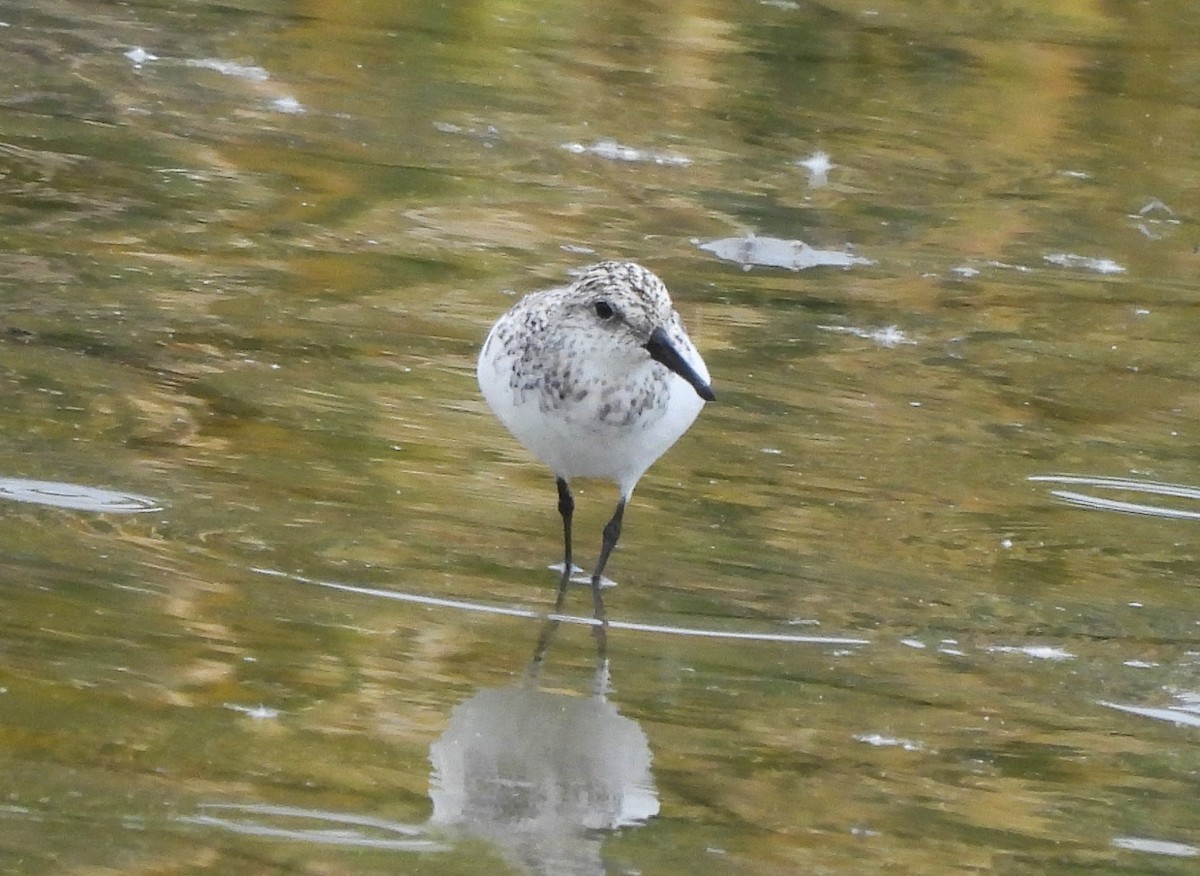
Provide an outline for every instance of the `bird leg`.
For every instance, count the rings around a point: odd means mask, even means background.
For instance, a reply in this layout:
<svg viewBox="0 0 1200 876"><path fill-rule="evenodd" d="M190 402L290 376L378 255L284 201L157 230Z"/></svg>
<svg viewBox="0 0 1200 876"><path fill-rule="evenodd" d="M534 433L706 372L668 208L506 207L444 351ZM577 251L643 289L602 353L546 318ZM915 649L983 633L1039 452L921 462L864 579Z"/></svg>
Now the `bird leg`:
<svg viewBox="0 0 1200 876"><path fill-rule="evenodd" d="M614 514L603 529L602 547L598 562L592 576L592 586L595 594L599 593L602 574L610 555L618 540L621 532L622 522L626 501L623 496L618 502Z"/></svg>
<svg viewBox="0 0 1200 876"><path fill-rule="evenodd" d="M601 551L591 582L593 600L594 618L598 623L592 628L596 640L598 659L602 665L607 662L607 621L605 615L601 591L602 574L611 553L619 539L626 500L623 495L619 500L613 515L604 528Z"/></svg>
<svg viewBox="0 0 1200 876"><path fill-rule="evenodd" d="M597 623L593 628L599 658L602 664L606 661L607 643L607 625L601 591L601 582L604 569L621 533L622 521L627 499L621 496L613 515L604 528L600 555L591 580L594 616ZM567 481L561 477L556 477L559 499L558 508L563 521L564 543L563 571L560 581L554 613L559 614L562 610L573 567L572 558L572 523L574 503ZM544 626L536 648L532 665L539 666L558 626L558 618L550 618Z"/></svg>
<svg viewBox="0 0 1200 876"><path fill-rule="evenodd" d="M564 539L564 551L563 570L559 585L553 614L546 619L538 638L528 672L531 677L535 677L540 670L546 653L557 632L560 621L558 617L562 610L573 567L572 556L572 522L574 507L574 501L567 481L561 477L556 477L559 501L558 509L563 521Z"/></svg>
<svg viewBox="0 0 1200 876"><path fill-rule="evenodd" d="M567 589L573 569L572 546L572 521L575 504L570 491L568 482L562 477L557 477L556 482L558 493L558 509L563 521L564 545L564 554L562 575L560 581L555 611L561 611Z"/></svg>
<svg viewBox="0 0 1200 876"><path fill-rule="evenodd" d="M612 517L604 527L601 552L591 580L594 615L599 624L593 628L602 656L606 645L606 630L607 626L601 592L601 584L603 571L620 535L626 501L625 497L621 497Z"/></svg>

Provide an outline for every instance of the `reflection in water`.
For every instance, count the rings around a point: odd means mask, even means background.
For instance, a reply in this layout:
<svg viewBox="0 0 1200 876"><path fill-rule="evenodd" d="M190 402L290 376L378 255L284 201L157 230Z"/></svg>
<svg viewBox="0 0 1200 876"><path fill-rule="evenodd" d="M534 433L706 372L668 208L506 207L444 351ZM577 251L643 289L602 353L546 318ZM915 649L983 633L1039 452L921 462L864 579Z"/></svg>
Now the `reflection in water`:
<svg viewBox="0 0 1200 876"><path fill-rule="evenodd" d="M463 611L533 619L543 619L554 624L561 623L595 626L599 623L593 618L559 614L544 615L532 610L491 605L467 600L451 599L314 579L266 568L251 568L254 572L340 591L404 602ZM869 639L854 637L805 635L739 630L725 630L613 620L606 620L605 625L611 630L622 630L702 638L799 644L850 646L863 646L872 643Z"/></svg>
<svg viewBox="0 0 1200 876"><path fill-rule="evenodd" d="M605 872L601 859L602 836L593 833L641 823L657 814L659 807L650 768L651 754L645 734L635 721L623 716L599 693L585 697L548 692L529 683L515 687L482 690L454 709L448 730L431 747L433 824L454 828L496 844L514 864L536 874L597 874ZM605 682L601 668L596 690L603 690Z"/></svg>
<svg viewBox="0 0 1200 876"><path fill-rule="evenodd" d="M1039 475L1029 477L1028 481L1087 486L1102 489L1165 496L1195 500L1200 500L1200 489L1177 484L1127 479L1089 476ZM1051 494L1077 507L1175 519L1200 519L1200 512L1183 509L1098 497L1070 490L1052 490Z"/></svg>
<svg viewBox="0 0 1200 876"><path fill-rule="evenodd" d="M821 188L828 185L828 172L837 166L831 160L827 153L819 151L807 157L796 162L797 166L803 167L809 174L808 184L814 188Z"/></svg>
<svg viewBox="0 0 1200 876"><path fill-rule="evenodd" d="M871 341L885 348L890 348L902 345L916 345L916 341L912 339L896 325L892 325L875 329L867 329L851 326L822 325L815 326L822 331L845 334Z"/></svg>
<svg viewBox="0 0 1200 876"><path fill-rule="evenodd" d="M179 823L220 828L237 834L326 845L401 851L443 851L444 845L423 836L423 828L360 815L264 804L207 803L200 806L201 814L178 818Z"/></svg>
<svg viewBox="0 0 1200 876"><path fill-rule="evenodd" d="M163 506L156 500L149 497L100 489L76 484L15 478L0 477L0 498L67 509L111 513L142 513L162 510Z"/></svg>
<svg viewBox="0 0 1200 876"><path fill-rule="evenodd" d="M1037 659L1054 661L1073 660L1075 656L1061 647L1045 645L993 645L986 648L987 652L995 653L1020 654Z"/></svg>
<svg viewBox="0 0 1200 876"><path fill-rule="evenodd" d="M1101 700L1098 704L1123 712L1153 719L1166 721L1181 726L1187 726L1200 728L1200 709L1195 702L1188 704L1185 697L1181 696L1177 698L1186 701L1182 705L1175 705L1164 707L1149 707L1115 703ZM1192 699L1196 700L1196 695L1192 693Z"/></svg>
<svg viewBox="0 0 1200 876"><path fill-rule="evenodd" d="M1068 253L1054 253L1042 256L1045 261L1062 267L1073 268L1104 274L1117 274L1126 272L1126 268L1109 258L1092 257Z"/></svg>
<svg viewBox="0 0 1200 876"><path fill-rule="evenodd" d="M253 92L266 99L267 105L275 111L292 114L305 112L303 105L293 96L274 83L270 72L261 66L220 58L207 57L178 59L164 58L138 46L123 53L138 72L149 64L160 64L164 66L179 65L190 68L211 71L248 83Z"/></svg>
<svg viewBox="0 0 1200 876"><path fill-rule="evenodd" d="M563 144L564 149L575 154L590 154L604 159L633 162L647 162L661 165L685 167L692 163L688 157L679 153L635 148L623 145L612 140L598 140L589 145L573 142Z"/></svg>
<svg viewBox="0 0 1200 876"><path fill-rule="evenodd" d="M1200 846L1191 845L1182 843L1129 836L1131 837L1117 837L1111 842L1115 847L1130 850L1174 857L1195 857L1200 856Z"/></svg>
<svg viewBox="0 0 1200 876"><path fill-rule="evenodd" d="M388 851L445 852L447 833L485 840L521 871L540 874L602 874L602 832L640 824L659 813L659 805L650 768L651 754L646 735L635 721L621 715L606 698L607 664L600 664L591 696L575 696L538 689L531 675L521 686L481 690L453 709L448 729L430 746L432 815L428 825L409 825L365 815L255 803L205 803L196 814L177 819L180 824L214 828L253 837Z"/></svg>
<svg viewBox="0 0 1200 876"><path fill-rule="evenodd" d="M786 240L749 234L744 237L721 239L697 244L701 249L712 253L721 259L739 264L747 271L754 266L777 267L796 271L816 267L849 267L857 265L872 265L873 260L846 251L814 248L800 240Z"/></svg>
<svg viewBox="0 0 1200 876"><path fill-rule="evenodd" d="M611 699L636 719L644 702L663 814L619 843L643 872L1185 872L1170 853L1200 850L1200 753L1172 687L1195 686L1200 565L1184 519L1077 511L1050 489L1199 513L1195 498L1024 480L1028 474L1099 472L1191 484L1196 465L1196 205L1200 3L1017 3L503 4L318 3L47 0L2 4L0 198L4 206L3 429L10 473L158 493L172 504L170 519L8 504L0 720L5 781L0 873L482 872L477 842L434 861L334 844L342 836L414 838L320 817L322 809L426 825L427 752L457 703L497 681L487 644L537 635L537 615L483 618L479 613L545 607L515 572L488 583L494 540L537 538L542 485L494 441L471 385L470 359L506 291L547 281L583 253L648 258L691 290L688 320L730 380L730 400L660 474L656 507L692 502L698 526L672 532L676 562L653 561L666 586L622 602L623 618L677 627L609 633L614 653L637 646L639 663ZM801 271L737 264L690 245L750 231L871 257L879 267ZM285 803L318 811L306 817L191 806L186 813L319 832L328 845L153 823L199 795L214 803ZM676 637L845 630L877 643L845 657L796 645ZM412 593L365 595L245 573L248 563L291 569ZM482 606L381 602L421 594L481 596ZM820 148L838 165L816 190L807 157ZM918 342L885 349L893 323ZM261 701L281 715L265 725L249 712ZM702 500L678 488L706 478Z"/></svg>

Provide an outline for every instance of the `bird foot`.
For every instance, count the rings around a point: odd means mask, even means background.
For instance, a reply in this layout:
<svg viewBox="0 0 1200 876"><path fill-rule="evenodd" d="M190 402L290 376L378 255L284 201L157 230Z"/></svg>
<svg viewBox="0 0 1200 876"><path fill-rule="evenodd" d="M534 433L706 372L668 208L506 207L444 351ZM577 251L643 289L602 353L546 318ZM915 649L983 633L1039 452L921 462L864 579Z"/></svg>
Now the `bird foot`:
<svg viewBox="0 0 1200 876"><path fill-rule="evenodd" d="M585 585L590 587L591 583L591 573L584 569L578 566L573 564L571 571L570 582L574 584ZM601 589L608 589L617 586L617 582L602 575L600 581ZM549 569L561 575L563 568L563 562L549 565Z"/></svg>

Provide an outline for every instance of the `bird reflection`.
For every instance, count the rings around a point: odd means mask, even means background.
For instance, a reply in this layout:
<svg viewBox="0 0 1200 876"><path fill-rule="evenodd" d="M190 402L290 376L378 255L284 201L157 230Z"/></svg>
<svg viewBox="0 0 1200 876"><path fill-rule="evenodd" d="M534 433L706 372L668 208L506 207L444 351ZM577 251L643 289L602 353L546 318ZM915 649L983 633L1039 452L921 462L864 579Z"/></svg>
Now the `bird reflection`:
<svg viewBox="0 0 1200 876"><path fill-rule="evenodd" d="M560 876L601 876L607 872L601 854L606 831L637 825L658 814L659 805L651 771L651 753L646 736L634 720L622 716L606 698L608 668L602 663L595 673L591 695L573 695L540 689L532 673L516 686L481 690L451 710L449 728L430 746L432 814L427 824L406 824L362 813L309 809L268 803L211 801L200 804L198 812L177 818L181 823L230 831L237 834L332 846L431 854L452 851L456 838L484 840L519 872Z"/></svg>
<svg viewBox="0 0 1200 876"><path fill-rule="evenodd" d="M591 695L571 695L539 689L532 671L521 685L480 691L453 709L449 728L431 747L433 826L452 828L493 843L508 861L524 871L537 874L605 874L601 855L602 831L638 824L657 814L659 805L650 768L651 754L645 734L634 720L621 715L605 696L608 687L607 662L598 663Z"/></svg>
<svg viewBox="0 0 1200 876"><path fill-rule="evenodd" d="M428 854L454 852L456 836L487 840L523 873L585 876L607 872L600 853L606 831L637 825L659 814L648 740L637 722L621 715L609 699L609 665L603 636L596 637L597 660L590 691L573 695L545 690L539 681L558 628L584 623L604 627L605 621L562 615L561 606L543 619L535 650L522 684L482 690L451 710L448 729L430 746L432 814L428 823L408 824L366 813L313 809L255 800L215 800L199 803L196 812L175 817L179 823L251 836L340 847ZM539 616L533 611L306 578L270 569L256 569L261 574L379 599L533 620ZM612 620L612 629L734 640L858 647L872 644L868 639L744 630L719 630ZM275 720L279 711L232 707L255 719Z"/></svg>

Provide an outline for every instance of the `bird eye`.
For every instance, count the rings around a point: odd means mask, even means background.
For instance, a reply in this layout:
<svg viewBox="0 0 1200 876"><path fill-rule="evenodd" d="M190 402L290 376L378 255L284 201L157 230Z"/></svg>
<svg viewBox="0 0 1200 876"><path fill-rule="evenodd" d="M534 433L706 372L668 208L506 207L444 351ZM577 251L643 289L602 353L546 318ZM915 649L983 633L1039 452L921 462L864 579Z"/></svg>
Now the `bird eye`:
<svg viewBox="0 0 1200 876"><path fill-rule="evenodd" d="M594 303L594 310L597 316L602 320L607 320L613 317L614 311L611 305L606 301L601 300Z"/></svg>

